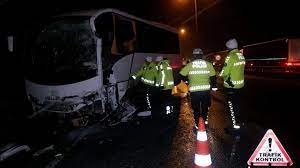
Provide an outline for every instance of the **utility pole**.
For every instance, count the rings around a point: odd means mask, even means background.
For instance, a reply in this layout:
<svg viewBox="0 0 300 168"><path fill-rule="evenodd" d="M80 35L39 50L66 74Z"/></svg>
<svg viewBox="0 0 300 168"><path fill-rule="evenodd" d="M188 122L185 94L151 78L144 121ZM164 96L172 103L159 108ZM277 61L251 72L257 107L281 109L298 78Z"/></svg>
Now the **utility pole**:
<svg viewBox="0 0 300 168"><path fill-rule="evenodd" d="M198 33L198 13L197 4L197 0L194 0L195 16L195 23L196 33Z"/></svg>
<svg viewBox="0 0 300 168"><path fill-rule="evenodd" d="M215 0L214 2L209 5L209 6L205 8L200 10L200 11L195 12L195 15L193 15L182 22L181 25L183 25L195 18L196 23L195 21L196 24L197 22L198 16L200 15L207 10L214 6L223 1L224 0ZM194 1L196 5L196 0L194 0ZM196 11L196 7L197 7L195 4L195 9Z"/></svg>

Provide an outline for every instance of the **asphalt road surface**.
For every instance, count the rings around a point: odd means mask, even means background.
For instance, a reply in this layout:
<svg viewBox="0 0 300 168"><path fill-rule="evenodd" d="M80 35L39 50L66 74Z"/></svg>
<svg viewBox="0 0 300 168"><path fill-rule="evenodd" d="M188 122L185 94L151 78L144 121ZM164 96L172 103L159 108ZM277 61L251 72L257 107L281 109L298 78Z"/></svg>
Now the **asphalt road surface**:
<svg viewBox="0 0 300 168"><path fill-rule="evenodd" d="M247 161L268 129L272 129L275 133L294 162L294 167L297 167L300 156L300 146L296 137L299 133L297 122L297 118L299 103L298 95L300 95L300 78L289 78L266 76L252 76L246 76L246 84L242 92L241 102L242 104L241 112L247 120L246 127L238 134L232 135L225 132L223 129L231 125L229 114L225 107L225 99L221 84L219 82L220 88L217 92L212 92L212 104L209 114L209 126L207 129L208 139L212 160L212 166L215 168L242 168L247 167ZM193 119L191 107L187 97L181 101L181 111L177 121L170 120L154 121L145 119L140 122L126 123L120 125L112 130L114 136L108 136L104 138L100 135L94 135L83 139L77 146L67 153L53 153L53 158L48 159L41 164L30 162L22 167L73 168L91 168L93 167L114 168L192 168L195 152L195 135L192 131L193 124Z"/></svg>
<svg viewBox="0 0 300 168"><path fill-rule="evenodd" d="M247 120L246 128L236 135L227 134L223 129L231 125L230 119L225 107L225 99L222 90L212 93L212 104L209 115L208 139L212 158L212 165L216 168L241 168L247 166L247 161L268 129L273 129L273 130L291 157L294 162L295 168L299 160L299 145L296 137L299 133L297 125L297 115L299 103L297 97L300 93L300 80L293 78L266 77L252 75L246 77L246 84L242 92L242 107L241 111ZM195 150L195 136L192 131L193 123L192 112L190 108L190 104L187 99L182 99L181 112L176 126L172 126L172 124L160 123L153 127L151 122L148 126L138 128L139 132L135 132L137 128L126 130L129 132L125 141L123 136L121 141L115 140L108 141L103 144L88 143L89 148L83 145L73 156L63 160L59 167L109 167L164 167L187 168L193 166L193 162ZM106 149L101 149L101 145ZM104 153L109 150L108 154Z"/></svg>

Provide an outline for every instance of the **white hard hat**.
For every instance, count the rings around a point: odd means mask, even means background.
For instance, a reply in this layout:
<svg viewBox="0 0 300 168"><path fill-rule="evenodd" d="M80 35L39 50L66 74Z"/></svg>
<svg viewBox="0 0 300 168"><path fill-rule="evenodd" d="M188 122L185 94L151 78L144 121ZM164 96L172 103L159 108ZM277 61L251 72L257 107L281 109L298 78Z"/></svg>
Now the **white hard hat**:
<svg viewBox="0 0 300 168"><path fill-rule="evenodd" d="M238 44L236 39L233 38L233 39L228 40L226 43L226 47L229 49L234 49L238 48Z"/></svg>
<svg viewBox="0 0 300 168"><path fill-rule="evenodd" d="M198 48L194 48L196 49L193 49L193 54L198 55L203 55L203 53L202 49Z"/></svg>
<svg viewBox="0 0 300 168"><path fill-rule="evenodd" d="M157 56L156 59L157 62L162 60L164 58L161 56Z"/></svg>
<svg viewBox="0 0 300 168"><path fill-rule="evenodd" d="M147 62L151 62L152 61L152 57L147 56L146 58L145 58Z"/></svg>

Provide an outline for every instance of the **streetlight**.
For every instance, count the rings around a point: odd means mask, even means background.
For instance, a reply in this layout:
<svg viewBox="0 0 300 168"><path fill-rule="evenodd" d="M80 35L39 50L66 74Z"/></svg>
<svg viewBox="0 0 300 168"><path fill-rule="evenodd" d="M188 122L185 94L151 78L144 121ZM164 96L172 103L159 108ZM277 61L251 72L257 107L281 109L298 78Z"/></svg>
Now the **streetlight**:
<svg viewBox="0 0 300 168"><path fill-rule="evenodd" d="M210 4L208 5L210 6L208 6L203 9L200 9L202 10L198 12L197 9L197 0L194 0L195 14L195 16L193 16L192 16L188 18L182 22L181 23L182 25L185 24L193 19L194 19L194 17L196 18L195 19L196 32L198 32L198 15L199 15L207 10L211 8L220 2L222 2L222 0L214 0L214 2Z"/></svg>
<svg viewBox="0 0 300 168"><path fill-rule="evenodd" d="M178 31L179 37L179 43L180 53L181 57L184 57L184 51L183 49L185 48L186 38L188 34L187 35L187 31L185 27L179 27Z"/></svg>
<svg viewBox="0 0 300 168"><path fill-rule="evenodd" d="M180 28L180 34L183 35L187 32L186 31L185 28Z"/></svg>
<svg viewBox="0 0 300 168"><path fill-rule="evenodd" d="M194 0L194 11L195 9L194 13L195 21L195 27L197 33L198 31L198 13L197 9L198 11L197 6L197 0ZM177 0L177 2L182 3L186 3L186 0Z"/></svg>

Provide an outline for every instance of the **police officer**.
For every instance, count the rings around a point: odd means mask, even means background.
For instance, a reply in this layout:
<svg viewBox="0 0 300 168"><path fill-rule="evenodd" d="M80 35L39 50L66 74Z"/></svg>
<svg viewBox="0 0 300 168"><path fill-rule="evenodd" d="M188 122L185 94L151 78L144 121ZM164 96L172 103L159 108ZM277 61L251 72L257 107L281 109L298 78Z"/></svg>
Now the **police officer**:
<svg viewBox="0 0 300 168"><path fill-rule="evenodd" d="M145 62L141 68L140 70L139 70L131 76L132 78L136 80L136 79L140 78L141 84L140 88L144 91L145 95L146 109L147 111L143 112L151 115L152 105L152 96L155 83L157 76L157 68L155 62L152 61L152 57L146 57ZM139 114L143 115L142 113Z"/></svg>
<svg viewBox="0 0 300 168"><path fill-rule="evenodd" d="M237 39L231 39L226 42L226 46L229 51L229 52L225 60L225 62L221 72L220 75L224 80L224 85L228 108L231 114L232 123L233 125L233 129L236 130L240 129L241 120L239 100L240 91L244 86L244 73L245 59L241 52L238 49L238 44L236 40Z"/></svg>
<svg viewBox="0 0 300 168"><path fill-rule="evenodd" d="M163 107L160 110L166 114L169 114L173 112L172 97L172 89L174 86L174 82L173 71L169 61L167 58L163 58L162 56L157 56L156 59L158 72L158 76L156 79L156 86L159 87L159 94L157 98L159 98L156 100L160 100L160 107Z"/></svg>
<svg viewBox="0 0 300 168"><path fill-rule="evenodd" d="M191 97L191 102L194 113L194 115L195 125L194 130L198 128L197 127L200 116L204 117L203 118L206 122L207 125L208 123L208 111L211 104L210 91L211 89L215 91L217 90L216 81L216 74L212 64L202 59L203 55L203 51L199 48L197 48L193 50L193 56L190 63L187 64L180 72L181 79L184 79L184 77L187 77L189 86L189 90ZM202 112L200 115L200 111Z"/></svg>
<svg viewBox="0 0 300 168"><path fill-rule="evenodd" d="M169 61L167 58L163 58L160 56L159 56L156 58L158 70L158 76L156 80L157 82L156 81L157 86L161 87L161 88L167 92L170 92L171 95L171 90L174 86L174 82L173 71Z"/></svg>

